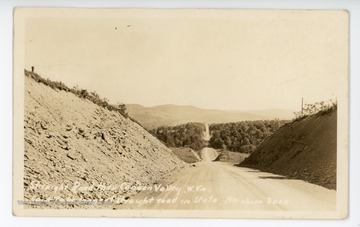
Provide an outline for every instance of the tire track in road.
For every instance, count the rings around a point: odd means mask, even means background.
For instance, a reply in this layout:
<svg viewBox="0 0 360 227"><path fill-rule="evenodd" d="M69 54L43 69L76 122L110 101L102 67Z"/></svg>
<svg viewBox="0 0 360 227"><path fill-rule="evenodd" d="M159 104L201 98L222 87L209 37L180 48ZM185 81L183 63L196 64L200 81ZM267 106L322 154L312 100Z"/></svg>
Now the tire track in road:
<svg viewBox="0 0 360 227"><path fill-rule="evenodd" d="M152 190L140 192L131 199L136 200L140 200L144 198L154 198L153 202L141 205L126 204L115 207L118 209L132 209L185 210L242 210L303 211L336 210L336 191L327 189L322 187L299 180L287 179L280 176L247 168L237 167L232 163L212 162L216 157L217 152L211 148L204 148L200 153L203 161L198 163L193 167L181 170L160 182L161 185L166 186L170 185L179 189L178 191L163 191L163 192Z"/></svg>

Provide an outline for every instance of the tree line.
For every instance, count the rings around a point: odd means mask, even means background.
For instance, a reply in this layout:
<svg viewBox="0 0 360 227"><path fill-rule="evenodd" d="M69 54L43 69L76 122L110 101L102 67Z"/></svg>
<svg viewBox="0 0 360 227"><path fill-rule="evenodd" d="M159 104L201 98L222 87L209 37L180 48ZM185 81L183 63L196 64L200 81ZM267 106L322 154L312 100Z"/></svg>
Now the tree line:
<svg viewBox="0 0 360 227"><path fill-rule="evenodd" d="M205 125L202 123L188 123L176 126L162 126L155 129L150 129L150 133L163 142L166 146L171 147L188 147L194 150L201 150L204 146L203 135L204 137Z"/></svg>
<svg viewBox="0 0 360 227"><path fill-rule="evenodd" d="M288 121L280 120L260 120L258 121L247 121L232 123L210 124L209 129L211 134L211 138L209 142L210 146L216 149L225 149L236 152L247 153L252 153L261 142L275 131L284 124Z"/></svg>

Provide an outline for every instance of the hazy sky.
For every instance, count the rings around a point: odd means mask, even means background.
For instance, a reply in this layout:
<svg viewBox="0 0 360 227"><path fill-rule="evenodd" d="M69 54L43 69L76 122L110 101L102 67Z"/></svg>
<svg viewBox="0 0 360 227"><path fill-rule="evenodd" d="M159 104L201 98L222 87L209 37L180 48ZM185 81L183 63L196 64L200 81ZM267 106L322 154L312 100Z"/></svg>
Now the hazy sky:
<svg viewBox="0 0 360 227"><path fill-rule="evenodd" d="M182 10L156 10L150 11L112 10L108 12L75 14L63 16L37 17L27 20L26 29L25 67L29 69L33 64L36 71L44 77L65 82L69 86L78 85L89 90L95 90L103 97L107 97L111 102L136 103L147 106L166 104L192 105L204 108L242 110L277 108L299 110L302 96L308 102L337 98L337 78L347 76L348 34L347 14L343 11L278 11L196 10L189 12Z"/></svg>

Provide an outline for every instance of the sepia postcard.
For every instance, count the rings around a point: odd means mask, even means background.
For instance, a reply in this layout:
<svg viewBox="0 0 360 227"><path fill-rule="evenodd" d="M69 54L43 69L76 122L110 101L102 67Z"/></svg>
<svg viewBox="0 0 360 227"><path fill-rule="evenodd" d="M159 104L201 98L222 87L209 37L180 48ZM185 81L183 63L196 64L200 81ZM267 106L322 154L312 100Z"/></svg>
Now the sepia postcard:
<svg viewBox="0 0 360 227"><path fill-rule="evenodd" d="M13 215L24 216L222 218L321 219L345 219L348 213L348 101L349 61L349 16L346 10L268 10L222 9L123 9L33 8L20 7L14 9L14 92Z"/></svg>

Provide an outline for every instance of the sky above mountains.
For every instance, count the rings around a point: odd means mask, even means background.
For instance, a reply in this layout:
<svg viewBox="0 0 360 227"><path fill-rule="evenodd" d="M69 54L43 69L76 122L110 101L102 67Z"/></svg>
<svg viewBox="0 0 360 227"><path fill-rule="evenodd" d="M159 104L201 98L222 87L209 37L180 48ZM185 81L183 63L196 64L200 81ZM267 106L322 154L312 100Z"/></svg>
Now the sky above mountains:
<svg viewBox="0 0 360 227"><path fill-rule="evenodd" d="M30 69L32 65L41 76L65 82L69 86L78 85L89 90L94 90L114 103L136 103L146 106L152 106L164 104L191 105L203 108L233 110L269 109L276 108L299 110L302 96L307 103L336 98L338 93L337 77L347 77L348 37L348 19L345 11L298 11L204 10L108 10L88 13L84 11L80 14L67 14L55 13L51 16L29 18L25 27L25 68Z"/></svg>

